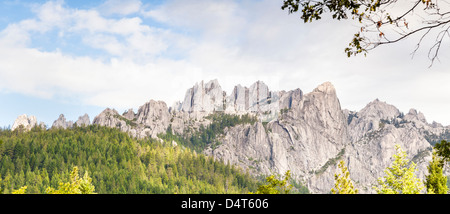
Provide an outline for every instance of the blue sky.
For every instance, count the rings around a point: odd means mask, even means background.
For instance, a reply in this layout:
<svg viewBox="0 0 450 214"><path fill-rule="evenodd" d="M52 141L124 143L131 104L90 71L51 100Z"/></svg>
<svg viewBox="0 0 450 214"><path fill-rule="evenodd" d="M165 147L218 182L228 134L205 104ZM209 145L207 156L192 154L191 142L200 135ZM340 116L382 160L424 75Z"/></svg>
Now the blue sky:
<svg viewBox="0 0 450 214"><path fill-rule="evenodd" d="M290 90L299 88L308 93L323 82L330 81L336 88L342 107L352 110L359 110L376 98L394 105L405 113L414 108L424 113L429 122L434 120L445 125L450 125L450 90L449 51L447 39L440 55L441 61L428 68L430 62L426 56L427 48L422 48L412 59L410 54L414 49L418 38L412 38L396 44L375 49L366 56L347 58L343 51L358 27L349 21L338 22L327 19L311 24L304 24L297 15L290 15L280 9L283 0L174 0L162 1L120 0L84 1L74 0L36 1L6 0L0 2L0 127L11 126L17 116L23 114L33 115L50 126L62 112L70 121L88 112L91 120L106 107L114 108L121 112L131 108L136 109L151 99L165 101L169 106L183 98L187 89L202 80L218 79L223 89L229 93L236 84L249 86L258 80L264 81L271 90Z"/></svg>

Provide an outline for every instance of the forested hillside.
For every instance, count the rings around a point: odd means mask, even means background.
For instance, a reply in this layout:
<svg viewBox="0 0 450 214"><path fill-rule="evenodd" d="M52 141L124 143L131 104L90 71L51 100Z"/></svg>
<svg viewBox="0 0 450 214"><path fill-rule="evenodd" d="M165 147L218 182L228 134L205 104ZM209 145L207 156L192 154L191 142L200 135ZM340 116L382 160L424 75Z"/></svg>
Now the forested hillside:
<svg viewBox="0 0 450 214"><path fill-rule="evenodd" d="M53 129L47 130L36 127L26 133L18 129L14 130L0 130L0 193L9 193L23 186L27 186L27 193L44 193L47 187L58 187L59 183L66 182L73 167L78 166L81 175L87 170L97 193L127 194L132 193L243 193L256 190L258 183L248 174L233 166L212 159L182 146L173 146L168 142L161 142L150 138L138 140L117 129L93 125L86 127L77 127L70 129Z"/></svg>
<svg viewBox="0 0 450 214"><path fill-rule="evenodd" d="M199 153L209 146L215 147L221 144L220 140L217 138L224 133L225 128L233 127L240 124L253 124L257 122L257 117L248 114L242 115L237 115L225 114L220 112L216 112L204 118L211 120L211 124L206 126L200 125L198 131L196 131L189 129L182 135L178 134L175 134L174 135L170 124L165 134L159 134L158 137L165 140L170 142L174 141Z"/></svg>

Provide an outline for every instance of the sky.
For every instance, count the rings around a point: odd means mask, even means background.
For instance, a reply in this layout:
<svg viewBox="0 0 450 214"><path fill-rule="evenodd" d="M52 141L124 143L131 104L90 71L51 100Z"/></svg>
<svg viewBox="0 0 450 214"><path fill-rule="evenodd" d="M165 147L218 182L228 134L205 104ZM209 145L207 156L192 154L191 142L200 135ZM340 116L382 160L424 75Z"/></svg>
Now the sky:
<svg viewBox="0 0 450 214"><path fill-rule="evenodd" d="M186 90L199 81L217 79L224 90L229 94L235 85L249 86L258 80L265 82L271 91L300 89L306 94L327 80L335 86L342 108L357 111L377 98L395 106L406 114L412 107L423 113L429 122L435 121L450 126L450 54L448 37L444 42L438 60L430 67L426 44L412 57L418 36L396 43L376 48L366 56L347 57L344 50L359 27L350 20L335 21L325 17L317 22L304 24L297 14L289 14L281 9L282 0L129 0L125 1L113 0L94 1L68 0L43 1L3 0L0 4L0 127L12 126L15 119L22 114L32 115L49 126L63 113L68 120L76 121L83 113L88 113L91 120L107 107L116 109L121 113L130 108L136 109L150 100L162 100L170 106L177 101L183 100Z"/></svg>

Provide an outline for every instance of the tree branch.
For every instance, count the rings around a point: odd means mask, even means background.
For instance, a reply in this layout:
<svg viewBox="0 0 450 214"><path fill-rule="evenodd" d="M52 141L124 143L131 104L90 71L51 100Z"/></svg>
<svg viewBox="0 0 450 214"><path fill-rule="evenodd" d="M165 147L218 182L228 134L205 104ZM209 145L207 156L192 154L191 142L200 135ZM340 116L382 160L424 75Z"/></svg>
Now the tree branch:
<svg viewBox="0 0 450 214"><path fill-rule="evenodd" d="M377 46L387 44L394 43L404 39L409 36L423 30L432 29L440 26L443 25L450 23L450 20L446 20L448 21L440 22L438 24L430 26L426 26L415 30L408 33L402 36L395 40L389 40L385 42L379 42L374 44L374 46Z"/></svg>

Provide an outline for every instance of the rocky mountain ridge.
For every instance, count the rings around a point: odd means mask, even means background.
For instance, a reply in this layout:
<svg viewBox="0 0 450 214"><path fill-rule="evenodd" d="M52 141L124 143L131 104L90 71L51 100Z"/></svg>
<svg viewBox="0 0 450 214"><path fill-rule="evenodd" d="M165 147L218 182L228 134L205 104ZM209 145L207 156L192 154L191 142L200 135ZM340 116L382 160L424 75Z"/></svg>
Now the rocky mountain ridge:
<svg viewBox="0 0 450 214"><path fill-rule="evenodd" d="M203 151L205 154L242 167L256 175L281 174L290 169L293 177L304 184L314 193L328 193L334 184L334 175L337 171L336 166L338 160L344 160L349 168L351 178L362 193L373 193L372 185L376 185L376 179L384 174L383 170L390 165L392 156L395 152L395 145L399 144L407 153L409 159L417 163L418 175L422 177L426 174L426 167L431 159L431 149L433 144L443 139L450 139L450 128L435 122L429 124L422 113L412 108L407 114L402 113L394 106L375 99L358 112L342 109L334 87L329 81L320 85L311 92L305 94L299 89L287 91L272 91L260 80L248 87L237 85L228 96L216 79L208 82L201 81L186 91L184 99L169 107L162 101L151 100L140 107L136 113L131 108L120 115L116 110L108 108L95 117L92 124L117 128L137 138L149 137L157 138L159 133L164 133L170 128L174 134L184 134L208 125L212 122L206 116L219 112L235 115L251 114L257 117L259 121L226 128L223 135L219 136L220 145L211 146ZM85 114L74 123L65 119L63 114L53 124L52 128L69 128L75 125L90 125L89 117ZM13 130L21 125L28 130L37 125L36 118L21 115L14 124Z"/></svg>

